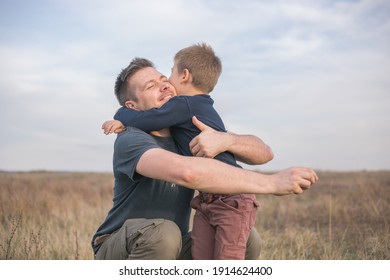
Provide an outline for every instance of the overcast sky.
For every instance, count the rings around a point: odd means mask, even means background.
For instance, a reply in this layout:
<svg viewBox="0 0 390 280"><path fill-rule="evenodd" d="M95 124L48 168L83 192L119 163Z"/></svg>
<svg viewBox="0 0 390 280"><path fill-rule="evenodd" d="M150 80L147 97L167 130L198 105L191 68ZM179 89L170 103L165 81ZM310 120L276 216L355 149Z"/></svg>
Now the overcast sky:
<svg viewBox="0 0 390 280"><path fill-rule="evenodd" d="M337 1L327 0L287 1L166 0L131 1L127 0L102 1L64 0L31 1L0 0L0 119L2 123L0 131L0 170L111 171L114 135L105 136L100 129L102 122L111 118L119 106L112 91L117 73L136 56L150 58L160 71L169 76L174 54L180 49L198 42L208 42L223 61L223 72L215 89L211 94L227 129L237 133L257 135L273 148L275 159L266 165L255 167L261 170L277 170L293 166L307 166L323 170L390 169L390 0Z"/></svg>

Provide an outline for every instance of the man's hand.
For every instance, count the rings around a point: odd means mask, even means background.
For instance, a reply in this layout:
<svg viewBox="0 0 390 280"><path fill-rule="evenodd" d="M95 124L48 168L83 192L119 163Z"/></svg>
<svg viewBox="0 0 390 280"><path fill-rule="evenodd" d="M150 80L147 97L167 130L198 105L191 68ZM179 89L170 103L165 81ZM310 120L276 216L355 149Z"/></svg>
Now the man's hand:
<svg viewBox="0 0 390 280"><path fill-rule="evenodd" d="M239 135L229 132L223 132L217 131L201 122L196 117L192 117L192 122L201 132L199 135L193 138L189 145L191 153L195 156L212 158L221 153L227 151L235 155L236 160L252 165L263 164L273 159L273 153L270 147L266 144L258 137L251 135Z"/></svg>
<svg viewBox="0 0 390 280"><path fill-rule="evenodd" d="M200 121L194 116L192 119L193 124L202 132L198 136L194 137L189 144L190 150L193 156L202 157L213 158L217 155L227 150L228 141L226 141L228 136L224 137L222 135L227 133L217 131L210 127L204 124Z"/></svg>
<svg viewBox="0 0 390 280"><path fill-rule="evenodd" d="M119 133L124 131L125 129L125 127L120 121L116 120L108 120L110 121L105 121L102 126L102 130L103 129L105 134L107 135L113 133Z"/></svg>
<svg viewBox="0 0 390 280"><path fill-rule="evenodd" d="M284 170L272 175L275 178L274 185L275 190L271 192L276 195L299 194L303 193L305 190L310 189L313 184L318 181L318 177L314 170L310 168L302 167L295 167Z"/></svg>

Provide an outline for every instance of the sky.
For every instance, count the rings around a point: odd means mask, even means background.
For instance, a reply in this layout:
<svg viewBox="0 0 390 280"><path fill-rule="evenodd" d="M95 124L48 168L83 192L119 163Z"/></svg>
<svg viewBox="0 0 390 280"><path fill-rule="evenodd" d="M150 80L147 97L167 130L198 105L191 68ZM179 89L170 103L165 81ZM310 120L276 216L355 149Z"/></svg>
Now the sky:
<svg viewBox="0 0 390 280"><path fill-rule="evenodd" d="M135 57L144 57L153 61L159 71L169 77L175 53L182 48L201 42L209 43L222 61L223 71L218 83L211 95L227 129L235 133L256 135L272 147L275 157L271 162L260 166L242 166L252 169L270 171L296 166L307 166L319 170L332 170L341 171L390 169L390 0L302 0L298 1L272 0L261 1L191 0L144 1L126 0L101 1L65 0L0 0L0 119L2 123L0 131L0 171L28 171L33 170L111 172L113 147L116 135L103 135L101 124L112 117L119 107L113 91L116 75Z"/></svg>

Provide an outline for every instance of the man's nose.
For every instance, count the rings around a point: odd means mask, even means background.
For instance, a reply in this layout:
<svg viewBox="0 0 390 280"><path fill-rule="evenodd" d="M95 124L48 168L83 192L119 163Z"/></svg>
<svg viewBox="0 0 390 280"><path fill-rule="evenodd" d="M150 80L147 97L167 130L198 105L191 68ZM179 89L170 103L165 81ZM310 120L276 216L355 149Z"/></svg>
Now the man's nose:
<svg viewBox="0 0 390 280"><path fill-rule="evenodd" d="M169 83L167 82L161 82L160 86L160 90L163 91L164 91L169 88Z"/></svg>

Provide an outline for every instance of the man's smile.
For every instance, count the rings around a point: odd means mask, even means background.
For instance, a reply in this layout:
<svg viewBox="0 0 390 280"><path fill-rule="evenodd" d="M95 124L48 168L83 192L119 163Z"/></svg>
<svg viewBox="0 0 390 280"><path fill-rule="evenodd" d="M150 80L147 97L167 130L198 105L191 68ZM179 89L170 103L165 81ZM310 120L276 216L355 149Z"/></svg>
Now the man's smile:
<svg viewBox="0 0 390 280"><path fill-rule="evenodd" d="M164 94L161 98L160 101L165 101L165 102L169 100L170 99L175 96L175 95L171 93L166 93L168 94Z"/></svg>

